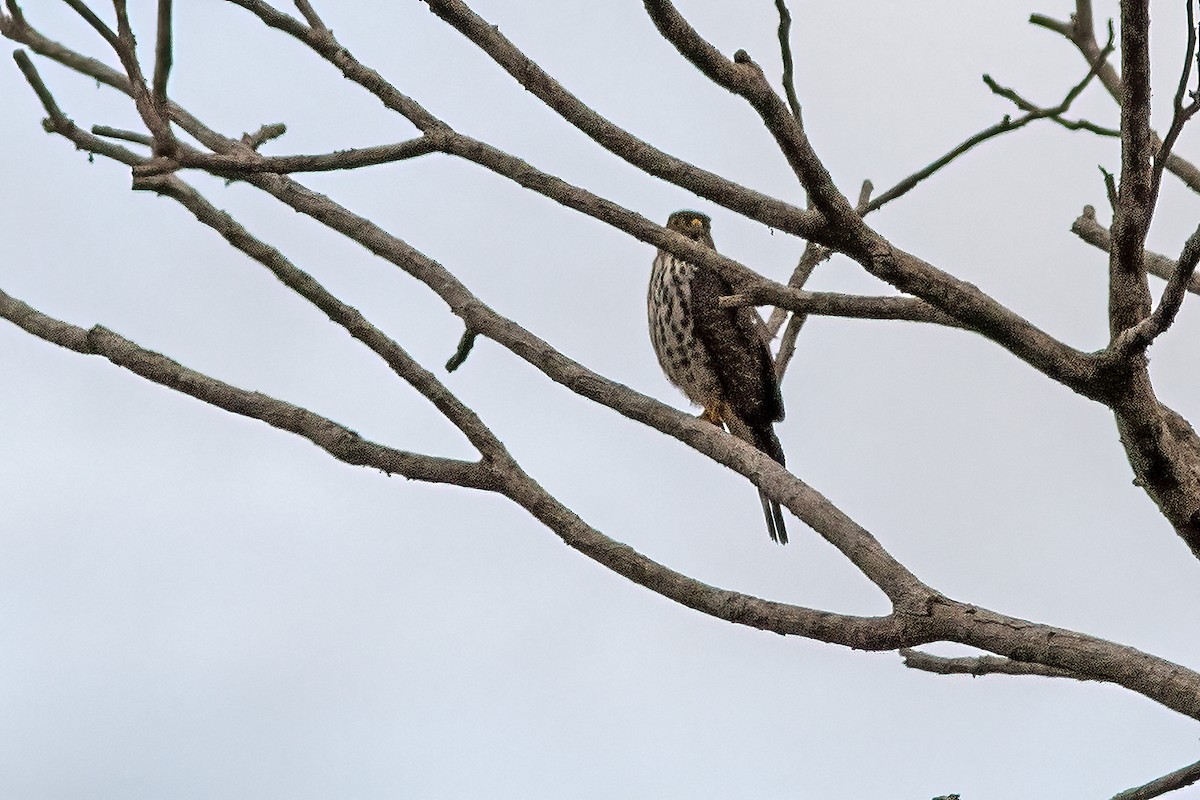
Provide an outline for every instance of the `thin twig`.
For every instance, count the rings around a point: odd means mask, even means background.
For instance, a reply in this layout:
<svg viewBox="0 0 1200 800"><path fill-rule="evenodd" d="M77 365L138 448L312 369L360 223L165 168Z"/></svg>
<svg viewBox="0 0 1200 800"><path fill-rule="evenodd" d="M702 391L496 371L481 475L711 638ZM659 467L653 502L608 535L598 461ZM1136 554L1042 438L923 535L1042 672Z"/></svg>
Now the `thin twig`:
<svg viewBox="0 0 1200 800"><path fill-rule="evenodd" d="M99 125L94 125L91 130L93 134L103 137L123 140L147 146L153 146L153 139L148 135L143 133Z"/></svg>
<svg viewBox="0 0 1200 800"><path fill-rule="evenodd" d="M788 103L794 117L802 124L802 112L794 85L794 72L793 59L790 41L790 31L792 19L785 0L774 0L779 16L778 37L780 45L783 69L782 80Z"/></svg>
<svg viewBox="0 0 1200 800"><path fill-rule="evenodd" d="M471 352L473 348L478 334L468 326L461 337L455 353L445 364L445 369L449 372L454 372L464 363Z"/></svg>
<svg viewBox="0 0 1200 800"><path fill-rule="evenodd" d="M833 254L830 249L808 241L786 286L796 289L802 289L818 265L829 258ZM787 309L773 307L769 318L766 323L768 334L773 339L784 325L785 320L789 313Z"/></svg>
<svg viewBox="0 0 1200 800"><path fill-rule="evenodd" d="M282 123L275 123L271 124L265 124L253 133L244 133L240 140L251 149L256 151L266 143L275 139L283 136L287 131L286 125Z"/></svg>
<svg viewBox="0 0 1200 800"><path fill-rule="evenodd" d="M1070 678L1083 681L1096 680L1094 676L1076 673L1070 671L1032 662L1021 661L1010 658L992 655L957 657L944 657L909 648L899 649L905 667L941 675L956 675L963 674L975 677L994 674Z"/></svg>
<svg viewBox="0 0 1200 800"><path fill-rule="evenodd" d="M1059 104L1053 107L1043 108L1030 103L1010 89L1000 86L988 75L983 75L983 80L993 92L1013 102L1026 112L1023 116L1014 120L1007 115L999 122L973 135L925 167L902 180L864 205L860 200L859 207L861 214L865 215L902 196L926 179L978 145L993 138L1019 129L1035 121L1050 118L1071 129L1084 129L1107 135L1119 135L1119 131L1110 131L1085 121L1066 121L1061 118L1070 108L1073 102L1092 80L1115 46L1112 36L1102 52L1102 58L1092 65L1084 78L1073 86Z"/></svg>
<svg viewBox="0 0 1200 800"><path fill-rule="evenodd" d="M160 104L147 86L137 53L136 40L128 16L126 0L112 0L118 21L116 41L113 46L126 74L137 111L153 137L155 154L166 157L173 154L178 144L170 125L170 111L165 97Z"/></svg>
<svg viewBox="0 0 1200 800"><path fill-rule="evenodd" d="M1188 93L1193 62L1197 57L1197 34L1194 16L1193 0L1185 0L1188 27L1185 59L1173 101L1173 115L1171 124L1154 157L1152 184L1155 197L1157 197L1163 173L1174 146L1185 125L1200 109L1200 97L1193 93L1193 101L1185 105L1184 101Z"/></svg>
<svg viewBox="0 0 1200 800"><path fill-rule="evenodd" d="M795 351L798 336L809 315L794 311L790 316L787 325L782 336L775 362L775 371L777 380L781 382L787 370Z"/></svg>

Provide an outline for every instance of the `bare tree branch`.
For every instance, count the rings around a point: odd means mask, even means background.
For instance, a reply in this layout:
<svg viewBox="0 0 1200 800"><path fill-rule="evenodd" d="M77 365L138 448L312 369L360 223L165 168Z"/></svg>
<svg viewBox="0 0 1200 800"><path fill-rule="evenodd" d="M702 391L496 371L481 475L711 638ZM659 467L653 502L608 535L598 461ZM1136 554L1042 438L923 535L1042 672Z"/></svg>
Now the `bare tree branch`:
<svg viewBox="0 0 1200 800"><path fill-rule="evenodd" d="M153 140L151 136L139 132L99 125L94 125L91 130L94 135L108 138L112 138L130 142L146 146L153 146Z"/></svg>
<svg viewBox="0 0 1200 800"><path fill-rule="evenodd" d="M780 46L783 69L782 80L789 106L795 118L802 123L802 110L796 93L794 81L794 68L790 40L790 31L792 19L785 0L774 0L780 20L778 28L778 37Z"/></svg>
<svg viewBox="0 0 1200 800"><path fill-rule="evenodd" d="M800 120L793 116L766 80L761 69L745 51L739 50L731 61L695 31L669 0L645 0L644 4L649 15L661 34L687 59L716 84L744 98L755 109L809 196L810 202L831 221L844 222L855 214L847 199L838 191L830 175L813 150L803 130Z"/></svg>
<svg viewBox="0 0 1200 800"><path fill-rule="evenodd" d="M1176 92L1173 98L1173 112L1172 121L1167 133L1158 147L1154 157L1153 176L1153 187L1156 198L1160 187L1162 175L1173 148L1185 125L1200 108L1200 98L1194 92L1192 102L1185 104L1184 101L1188 95L1193 61L1197 57L1196 26L1192 0L1186 0L1187 31L1186 52Z"/></svg>
<svg viewBox="0 0 1200 800"><path fill-rule="evenodd" d="M1112 221L1112 246L1109 264L1109 329L1114 340L1123 331L1139 323L1150 311L1150 297L1142 264L1141 254L1154 210L1154 149L1150 129L1150 0L1131 0L1121 5L1121 75L1124 88L1124 101L1121 105L1121 180L1117 188L1117 204Z"/></svg>
<svg viewBox="0 0 1200 800"><path fill-rule="evenodd" d="M257 150L263 145L272 140L283 136L287 130L286 126L282 123L264 124L256 132L243 134L241 141L253 150Z"/></svg>
<svg viewBox="0 0 1200 800"><path fill-rule="evenodd" d="M819 215L780 201L735 183L661 151L605 119L568 91L500 33L499 29L477 15L462 0L424 0L432 12L452 26L478 47L524 87L567 121L607 150L647 173L692 192L699 196L779 230L806 238L820 222Z"/></svg>
<svg viewBox="0 0 1200 800"><path fill-rule="evenodd" d="M775 361L775 369L777 380L781 381L794 355L798 336L809 315L797 312L793 312L789 317L787 325L783 333Z"/></svg>
<svg viewBox="0 0 1200 800"><path fill-rule="evenodd" d="M1101 136L1117 138L1121 135L1119 130L1098 125L1085 119L1067 119L1062 116L1067 110L1075 97L1071 96L1061 104L1052 108L1044 108L1036 105L1011 88L1002 86L988 75L984 75L983 80L992 92L1011 101L1022 110L1050 120L1070 131L1086 131ZM1089 74L1089 81L1094 72Z"/></svg>
<svg viewBox="0 0 1200 800"><path fill-rule="evenodd" d="M874 297L825 292L812 292L794 289L786 304L794 313L881 320L901 320L939 324L951 327L963 327L962 323L936 309L918 298L906 297ZM754 289L719 299L720 307L760 306L768 304L775 295L765 290Z"/></svg>
<svg viewBox="0 0 1200 800"><path fill-rule="evenodd" d="M1071 229L1080 239L1107 253L1111 246L1111 236L1109 230L1097 221L1095 208L1089 205L1084 207L1083 212L1073 223ZM1146 250L1143 254L1144 269L1150 274L1168 281L1177 271L1177 260L1158 253ZM1193 274L1186 287L1189 292L1200 295L1200 276Z"/></svg>
<svg viewBox="0 0 1200 800"><path fill-rule="evenodd" d="M865 649L892 649L938 641L958 641L1009 658L1116 683L1194 718L1200 718L1200 675L1168 661L1091 636L1009 617L942 597L891 556L873 536L808 485L753 448L697 420L600 376L566 357L528 331L487 307L446 269L395 236L283 175L249 172L244 180L406 270L437 293L473 334L489 337L570 390L674 437L751 479L834 545L892 600L894 612L885 617L853 617L766 601L704 585L652 561L590 527L507 458L467 465L479 485L506 494L575 548L622 575L682 604L733 622ZM936 309L953 309L955 319L1011 325L1012 331L978 327L1051 373L1073 378L1084 392L1094 363L1041 333L981 293L892 246L863 224L843 197L844 210L833 200L825 207L853 222L835 243L869 264L872 272L917 288L916 297L937 297ZM447 152L474 157L524 185L584 208L595 217L613 216L616 226L701 262L686 241L611 203L572 187L482 143L457 134L356 61L327 34L315 42L344 73L369 86L428 135L444 137ZM142 176L137 184L194 205L197 215L263 264L350 329L358 323L347 309L303 286L304 277L242 237L249 235L198 204L174 175ZM102 329L87 330L35 317L5 295L0 315L88 348L120 349L124 344ZM135 68L125 76L46 41L8 21L5 32L22 41L32 41L85 74L97 74L138 101L145 88ZM50 127L84 148L135 164L146 160L113 143L83 132L52 105ZM172 119L220 156L248 144L219 136L175 104L168 104ZM115 362L152 374L171 372L183 392L196 380L180 366L139 349ZM761 89L746 57L729 65L753 93ZM792 288L764 284L749 291L777 292L794 302L805 295ZM710 258L730 275L743 267L714 255ZM118 35L125 50L133 38L125 20ZM804 132L792 121L772 121L787 133Z"/></svg>
<svg viewBox="0 0 1200 800"><path fill-rule="evenodd" d="M310 26L311 27L318 30L327 30L327 27L312 6L307 0L295 0L295 5Z"/></svg>
<svg viewBox="0 0 1200 800"><path fill-rule="evenodd" d="M349 148L325 154L272 156L261 156L248 144L244 147L231 149L228 153L206 153L181 143L172 157L156 159L140 167L137 174L144 177L169 173L181 168L197 168L219 175L234 177L247 173L292 173L359 169L419 157L440 150L438 136L425 134L399 143L360 148Z"/></svg>
<svg viewBox="0 0 1200 800"><path fill-rule="evenodd" d="M152 81L152 98L160 117L167 118L167 87L173 60L172 25L172 0L158 0L157 34L155 52L155 62Z"/></svg>
<svg viewBox="0 0 1200 800"><path fill-rule="evenodd" d="M125 0L113 0L117 18L117 37L113 47L125 71L139 115L152 134L156 154L169 155L173 152L177 143L171 130L165 96L159 104L147 86L136 51L136 40L129 22ZM166 71L164 71L163 86L165 92Z"/></svg>
<svg viewBox="0 0 1200 800"><path fill-rule="evenodd" d="M1153 313L1133 327L1123 331L1108 349L1104 357L1116 360L1126 360L1146 349L1155 339L1169 328L1174 321L1189 286L1195 276L1195 272L1200 256L1200 226L1188 239L1174 270L1171 274L1158 304Z"/></svg>
<svg viewBox="0 0 1200 800"><path fill-rule="evenodd" d="M1000 86L988 75L983 75L983 80L993 92L1012 101L1027 114L1015 120L1006 115L1000 122L973 135L951 150L922 169L903 179L871 201L864 203L861 198L858 206L865 215L898 198L976 146L998 136L1021 128L1037 120L1050 119L1069 129L1083 129L1104 135L1119 136L1119 132L1097 126L1084 120L1071 121L1063 119L1062 115L1068 111L1074 101L1096 75L1103 60L1096 63L1082 80L1070 89L1062 101L1054 107L1042 108L1026 101L1010 89ZM1101 58L1106 59L1116 45L1111 37Z"/></svg>
<svg viewBox="0 0 1200 800"><path fill-rule="evenodd" d="M5 18L4 14L0 14L0 22L13 27L24 26L27 24L22 11L16 0L5 0L5 5L8 10L9 18Z"/></svg>
<svg viewBox="0 0 1200 800"><path fill-rule="evenodd" d="M112 29L97 16L83 0L63 0L82 18L115 50L118 46L117 35Z"/></svg>
<svg viewBox="0 0 1200 800"><path fill-rule="evenodd" d="M1076 0L1076 10L1070 22L1064 22L1039 14L1031 15L1030 22L1035 25L1053 31L1063 36L1073 43L1090 65L1100 61L1100 47L1095 37L1093 14L1090 0ZM1200 193L1200 168L1171 152L1164 161L1165 169L1177 177L1194 192ZM1110 63L1104 62L1097 73L1099 78L1112 98L1121 105L1125 92L1121 77ZM1152 133L1152 139L1157 147L1161 142L1158 136Z"/></svg>
<svg viewBox="0 0 1200 800"><path fill-rule="evenodd" d="M412 479L494 491L497 485L491 471L481 464L401 451L365 439L350 429L305 409L257 392L241 389L190 369L160 354L147 350L101 326L86 329L55 319L0 291L0 315L38 338L84 354L99 355L145 379L194 397L208 404L236 414L260 420L274 427L306 438L341 462L356 466L369 466Z"/></svg>
<svg viewBox="0 0 1200 800"><path fill-rule="evenodd" d="M1129 789L1115 795L1110 800L1150 800L1172 791L1190 786L1200 780L1200 760L1194 763L1172 772L1141 786Z"/></svg>
<svg viewBox="0 0 1200 800"><path fill-rule="evenodd" d="M900 648L899 653L903 659L904 667L944 675L966 674L975 677L993 674L1016 675L1029 675L1047 677L1065 677L1085 681L1096 680L1095 677L1037 663L1020 661L1011 658L992 656L941 657L911 648Z"/></svg>
<svg viewBox="0 0 1200 800"><path fill-rule="evenodd" d="M233 246L269 270L283 283L325 314L387 363L394 373L416 389L465 435L484 457L493 461L510 461L508 451L472 410L466 407L434 376L422 367L402 348L365 319L358 310L340 301L307 273L296 267L278 250L255 238L229 215L215 208L193 188L174 176L136 177L133 188L153 191L176 200L193 214L198 221L214 230ZM79 128L59 111L37 72L23 52L18 52L18 61L31 85L42 86L39 95L55 122L54 130L81 148L95 153L110 154L135 167L145 162L125 150L113 151L111 146Z"/></svg>

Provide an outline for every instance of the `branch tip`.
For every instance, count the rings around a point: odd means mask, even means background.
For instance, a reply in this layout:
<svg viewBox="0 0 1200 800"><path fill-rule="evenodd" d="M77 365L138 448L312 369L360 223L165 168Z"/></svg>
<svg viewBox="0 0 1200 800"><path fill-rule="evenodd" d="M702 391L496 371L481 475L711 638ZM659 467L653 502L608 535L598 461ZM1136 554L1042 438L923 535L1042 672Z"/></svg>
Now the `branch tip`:
<svg viewBox="0 0 1200 800"><path fill-rule="evenodd" d="M471 352L478 334L475 330L468 325L461 337L455 353L445 364L446 372L454 372L464 363Z"/></svg>

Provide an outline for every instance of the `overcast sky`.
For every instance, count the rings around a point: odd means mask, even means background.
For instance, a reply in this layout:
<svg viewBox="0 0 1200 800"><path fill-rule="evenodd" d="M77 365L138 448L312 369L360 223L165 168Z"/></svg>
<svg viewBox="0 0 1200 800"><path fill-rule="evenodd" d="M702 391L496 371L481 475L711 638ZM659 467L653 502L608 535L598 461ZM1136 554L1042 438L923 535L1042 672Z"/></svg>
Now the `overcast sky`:
<svg viewBox="0 0 1200 800"><path fill-rule="evenodd" d="M896 654L867 654L729 625L668 602L585 559L503 498L397 479L336 462L308 442L151 384L102 360L58 349L0 321L0 796L16 798L764 798L1102 798L1200 758L1195 723L1118 687L1029 678L935 676L905 669ZM1136 486L1107 411L1048 380L978 336L914 324L811 319L783 388L788 417L778 430L791 468L868 528L924 581L958 600L1112 639L1194 667L1200 664L1200 566ZM401 449L470 458L464 439L362 347L170 200L129 191L129 171L42 133L38 102L12 64L0 70L0 289L74 325L102 324L206 374L300 404ZM400 342L484 417L530 473L604 533L704 582L768 598L849 613L887 613L884 597L818 536L793 519L786 549L769 542L752 486L674 441L571 394L496 345L482 340L462 370L444 376L462 327L424 285L247 187L189 174L200 189ZM1066 18L1073 3L792 1L798 87L811 140L846 193L868 178L883 189L1013 109L979 81L983 72L1045 104L1056 103L1086 70L1067 42L1026 22L1030 11ZM433 155L397 165L301 179L441 261L488 304L602 374L682 408L686 402L659 372L646 332L644 296L653 249L466 163ZM1068 232L1085 203L1108 221L1099 166L1119 170L1116 143L1042 124L987 144L871 219L900 246L977 285L1071 345L1092 350L1106 343L1104 257ZM776 280L788 277L803 244L638 173L570 128L416 0L316 4L345 46L452 125L660 222L679 207L710 212L718 249ZM600 113L672 154L792 202L803 202L794 178L747 105L710 84L660 38L638 2L478 0L472 6ZM404 140L412 128L300 46L229 3L178 3L173 97L228 136L282 120L290 130L270 154L314 152ZM678 6L726 54L743 47L778 80L773 2L693 0ZM1163 402L1200 421L1196 297L1189 297L1174 329L1153 347L1153 374ZM62 108L80 124L137 125L131 105L111 90L37 59ZM1183 49L1181 3L1155 3L1155 120L1164 129ZM1196 223L1197 199L1168 176L1150 247L1174 255ZM28 20L50 36L115 65L97 37L61 3L26 0ZM811 287L876 294L886 288L842 258L820 266ZM1116 125L1116 110L1097 85L1077 105L1093 122ZM152 3L133 3L144 52L152 48ZM1194 134L1180 143L1183 156L1200 157Z"/></svg>

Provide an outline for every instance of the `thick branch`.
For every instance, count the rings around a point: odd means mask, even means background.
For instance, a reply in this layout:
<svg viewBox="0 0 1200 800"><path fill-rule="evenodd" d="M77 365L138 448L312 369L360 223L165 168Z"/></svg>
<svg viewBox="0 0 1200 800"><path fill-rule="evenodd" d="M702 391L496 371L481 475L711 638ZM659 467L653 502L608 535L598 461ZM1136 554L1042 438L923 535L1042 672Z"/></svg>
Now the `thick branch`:
<svg viewBox="0 0 1200 800"><path fill-rule="evenodd" d="M1122 4L1121 30L1122 48L1122 72L1125 94L1121 109L1122 163L1117 202L1112 226L1113 246L1110 252L1110 290L1109 301L1110 333L1114 340L1125 330L1134 326L1150 312L1150 302L1142 265L1142 251L1154 209L1153 163L1154 145L1150 137L1149 0L1131 0Z"/></svg>

